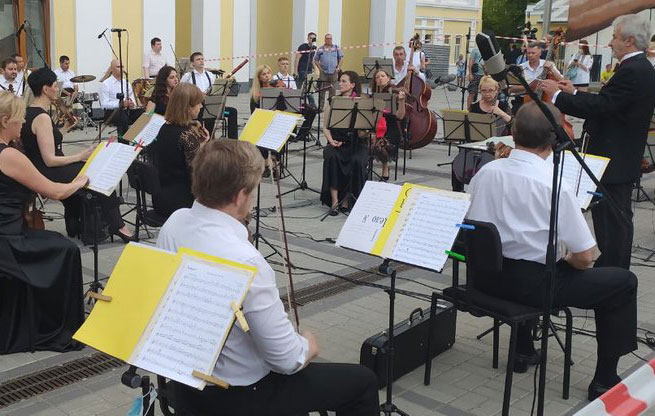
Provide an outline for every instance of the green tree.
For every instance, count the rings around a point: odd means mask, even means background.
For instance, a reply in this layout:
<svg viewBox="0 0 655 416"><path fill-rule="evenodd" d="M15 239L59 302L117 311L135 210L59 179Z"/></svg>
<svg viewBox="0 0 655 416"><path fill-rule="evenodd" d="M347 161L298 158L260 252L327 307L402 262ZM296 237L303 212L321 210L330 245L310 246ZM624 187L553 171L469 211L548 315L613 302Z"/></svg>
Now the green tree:
<svg viewBox="0 0 655 416"><path fill-rule="evenodd" d="M492 30L496 36L515 37L520 37L521 33L518 27L524 25L526 21L525 11L527 4L534 3L534 1L524 0L484 0L482 11L482 26L483 30L488 29ZM499 39L500 46L506 50L509 41Z"/></svg>

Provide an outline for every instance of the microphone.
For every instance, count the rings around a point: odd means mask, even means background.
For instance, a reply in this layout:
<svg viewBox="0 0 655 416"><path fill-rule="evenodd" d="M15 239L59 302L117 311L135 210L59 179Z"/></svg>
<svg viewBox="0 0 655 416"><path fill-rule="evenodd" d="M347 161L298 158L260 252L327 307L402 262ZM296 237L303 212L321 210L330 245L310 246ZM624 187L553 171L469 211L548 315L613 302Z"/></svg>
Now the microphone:
<svg viewBox="0 0 655 416"><path fill-rule="evenodd" d="M428 79L427 84L430 88L434 89L444 84L448 84L456 80L457 76L453 74L448 74L446 75L438 76L433 80L429 80ZM448 89L450 90L451 86L447 85Z"/></svg>
<svg viewBox="0 0 655 416"><path fill-rule="evenodd" d="M486 34L485 31L477 34L475 40L476 44L484 62L486 71L495 80L503 84L502 88L506 90L506 75L507 73L505 61L503 55L492 31L488 30Z"/></svg>
<svg viewBox="0 0 655 416"><path fill-rule="evenodd" d="M25 25L27 24L27 20L24 20L24 21L21 25L18 30L15 34L16 37L20 37L19 36L24 29Z"/></svg>
<svg viewBox="0 0 655 416"><path fill-rule="evenodd" d="M108 29L109 28L105 28L97 37L99 39L105 34Z"/></svg>
<svg viewBox="0 0 655 416"><path fill-rule="evenodd" d="M111 32L122 32L127 31L127 29L117 28L113 28L112 27Z"/></svg>

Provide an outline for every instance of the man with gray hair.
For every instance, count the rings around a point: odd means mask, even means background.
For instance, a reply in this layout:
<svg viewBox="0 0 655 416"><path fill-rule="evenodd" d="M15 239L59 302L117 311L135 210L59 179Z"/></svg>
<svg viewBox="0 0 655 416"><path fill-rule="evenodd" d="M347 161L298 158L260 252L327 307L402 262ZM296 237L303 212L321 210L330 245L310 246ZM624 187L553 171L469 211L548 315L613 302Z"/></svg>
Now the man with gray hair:
<svg viewBox="0 0 655 416"><path fill-rule="evenodd" d="M640 168L645 148L649 124L655 108L655 70L644 53L649 43L649 22L644 18L635 14L619 16L613 23L614 31L610 46L619 63L614 75L597 95L576 90L570 81L543 81L542 89L553 97L552 101L563 113L586 119L585 127L590 136L587 153L607 157L611 160L601 181L607 190L607 195L617 203L619 211L605 201L591 209L594 229L601 254L594 266L616 266L629 269L634 228L632 221L631 199L633 184L639 179L641 172Z"/></svg>

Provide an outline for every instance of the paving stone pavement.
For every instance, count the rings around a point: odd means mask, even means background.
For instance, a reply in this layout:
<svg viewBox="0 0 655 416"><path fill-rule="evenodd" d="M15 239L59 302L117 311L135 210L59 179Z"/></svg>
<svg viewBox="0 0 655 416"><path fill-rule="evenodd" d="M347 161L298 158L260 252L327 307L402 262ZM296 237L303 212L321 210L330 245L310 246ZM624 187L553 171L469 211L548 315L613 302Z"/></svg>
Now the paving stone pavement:
<svg viewBox="0 0 655 416"><path fill-rule="evenodd" d="M433 360L430 386L423 385L423 366L394 382L394 404L412 416L433 415L463 416L500 414L504 383L508 338L508 328L502 327L499 369L492 369L491 335L477 341L476 336L491 326L491 320L458 312L456 344ZM322 272L344 275L381 264L379 259L335 247L333 242L345 220L344 215L319 221L325 210L318 201L318 195L309 191L299 191L283 198L292 261L295 265L318 272L297 271L295 278L299 289L333 279ZM367 287L356 287L339 294L311 302L300 308L301 326L317 333L321 349L320 360L328 362L358 362L361 344L368 337L384 329L387 323L388 297L383 291ZM139 392L120 385L121 368L0 409L0 415L70 415L125 415ZM561 399L562 368L563 354L555 342L550 342L546 410L546 415L569 415L586 404L586 391L595 367L595 339L581 335L574 335L570 400ZM655 207L649 202L635 203L635 245L633 270L639 278L639 326L655 331L654 272L655 261L647 258L655 247ZM451 155L448 145L435 143L414 151L408 161L406 174L402 175L402 159L397 183L411 182L450 190L450 165L438 167L438 163L449 162L457 152L453 147ZM0 382L56 365L93 353L90 348L80 352L61 354L47 352L25 353L0 356ZM448 287L452 272L449 265L441 274L415 269L399 272L398 288L429 294L432 288ZM533 372L514 375L511 415L530 415L533 397ZM99 278L107 278L123 248L123 244L105 242L100 247ZM322 151L312 145L307 155L307 181L310 187L321 189ZM275 246L281 246L278 213L269 211L261 220L263 235ZM642 363L638 356L648 359L654 355L650 348L641 343L636 354L622 357L619 369L624 376ZM435 110L459 106L460 94L436 89L429 106ZM414 308L428 308L428 302L398 295L396 305L397 322L406 318ZM46 225L48 229L63 232L62 205L49 200L44 207L55 219ZM75 141L93 137L94 131L67 134L65 150L71 153L86 145ZM244 124L248 114L248 95L242 94L227 101L239 111L240 124ZM574 310L576 328L594 330L593 312ZM288 164L291 172L299 176L302 167L301 146L294 143ZM92 252L86 247L81 247L85 282L90 283L93 275ZM270 182L262 184L262 208L274 207L275 191ZM652 196L655 181L652 173L641 181L648 194ZM282 181L283 192L297 185L289 177ZM281 258L274 256L269 259L278 272L282 270ZM129 202L135 202L134 192L125 188L122 195ZM282 273L278 273L278 283L285 294L286 279ZM146 238L145 243L156 241L157 229L151 229L152 238ZM260 249L266 255L273 253L270 247L261 244ZM573 120L577 133L581 128L580 120ZM381 402L385 397L385 390L380 390ZM125 216L129 220L135 219L132 213ZM306 206L290 208L304 202Z"/></svg>

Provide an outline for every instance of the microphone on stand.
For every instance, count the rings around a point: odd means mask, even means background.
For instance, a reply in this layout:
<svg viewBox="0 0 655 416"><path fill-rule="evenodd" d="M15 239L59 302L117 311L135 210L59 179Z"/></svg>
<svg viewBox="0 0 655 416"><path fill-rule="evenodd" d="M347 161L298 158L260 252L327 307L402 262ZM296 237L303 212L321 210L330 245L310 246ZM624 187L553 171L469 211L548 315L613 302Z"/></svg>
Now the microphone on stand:
<svg viewBox="0 0 655 416"><path fill-rule="evenodd" d="M16 37L20 37L19 36L24 29L25 25L27 24L27 20L24 20L23 22L16 33L15 34Z"/></svg>
<svg viewBox="0 0 655 416"><path fill-rule="evenodd" d="M109 28L105 28L97 37L99 39L105 34L108 29Z"/></svg>
<svg viewBox="0 0 655 416"><path fill-rule="evenodd" d="M495 80L501 84L501 89L506 90L508 87L506 79L507 71L507 67L501 50L496 40L493 32L489 30L476 34L475 41L478 49L484 62L486 72Z"/></svg>
<svg viewBox="0 0 655 416"><path fill-rule="evenodd" d="M445 75L439 76L432 80L428 80L428 85L433 89L444 84L447 84L452 82L456 80L457 76L453 74L449 74Z"/></svg>
<svg viewBox="0 0 655 416"><path fill-rule="evenodd" d="M111 32L122 32L127 31L127 29L119 28L113 28L112 27Z"/></svg>

